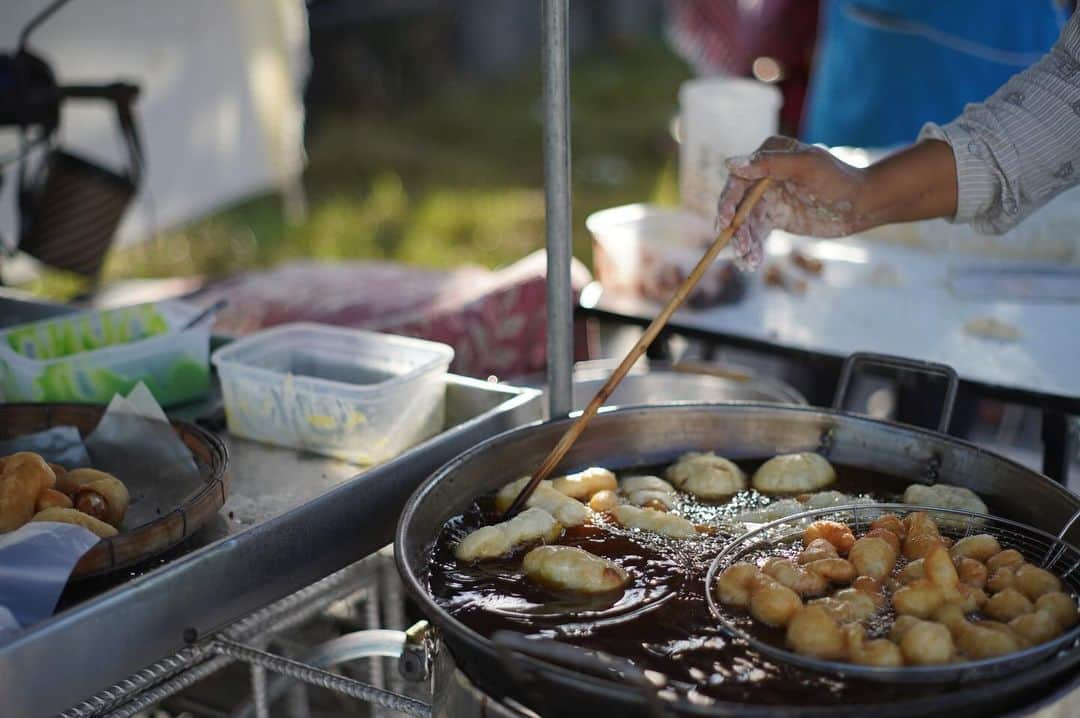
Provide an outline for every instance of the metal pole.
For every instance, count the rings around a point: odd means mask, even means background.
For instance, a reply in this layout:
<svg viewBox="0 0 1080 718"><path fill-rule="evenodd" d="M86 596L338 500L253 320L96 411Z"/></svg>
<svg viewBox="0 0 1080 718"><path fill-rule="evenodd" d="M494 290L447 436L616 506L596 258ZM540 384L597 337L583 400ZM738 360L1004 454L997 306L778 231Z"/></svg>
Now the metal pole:
<svg viewBox="0 0 1080 718"><path fill-rule="evenodd" d="M571 255L570 118L568 64L568 0L541 0L543 36L542 45L544 119L544 153L545 175L547 269L547 374L549 413L552 418L566 416L572 408L573 320L572 292L570 280Z"/></svg>

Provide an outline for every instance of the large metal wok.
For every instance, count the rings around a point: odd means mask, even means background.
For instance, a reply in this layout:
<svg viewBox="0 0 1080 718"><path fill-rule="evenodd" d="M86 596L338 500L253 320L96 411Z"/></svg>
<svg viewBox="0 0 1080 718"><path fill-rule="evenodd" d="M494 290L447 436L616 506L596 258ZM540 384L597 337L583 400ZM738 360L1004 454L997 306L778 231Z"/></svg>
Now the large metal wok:
<svg viewBox="0 0 1080 718"><path fill-rule="evenodd" d="M1027 671L990 683L969 684L937 696L872 705L774 706L722 703L703 705L658 696L644 673L621 661L558 644L510 635L491 641L451 617L428 594L425 578L430 547L446 520L464 511L477 495L492 491L538 465L568 426L570 419L530 425L492 438L447 464L417 489L405 507L396 532L396 559L407 589L438 628L456 663L482 690L495 697L510 697L545 715L586 715L615 710L618 715L865 715L871 710L879 716L999 714L1080 684L1072 662L1054 658ZM683 404L622 408L598 415L564 460L559 471L594 465L618 469L671 462L685 451L708 449L737 460L805 450L818 450L837 463L928 484L940 480L969 487L983 497L993 513L1057 534L1080 507L1080 498L1049 479L1014 462L943 434L832 410L760 404ZM1075 544L1080 542L1079 524L1065 538Z"/></svg>

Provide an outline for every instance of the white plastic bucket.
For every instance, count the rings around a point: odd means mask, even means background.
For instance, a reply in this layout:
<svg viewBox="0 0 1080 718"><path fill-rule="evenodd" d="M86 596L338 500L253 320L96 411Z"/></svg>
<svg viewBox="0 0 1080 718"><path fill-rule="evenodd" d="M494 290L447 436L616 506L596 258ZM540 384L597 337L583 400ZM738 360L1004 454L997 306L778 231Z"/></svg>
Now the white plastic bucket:
<svg viewBox="0 0 1080 718"><path fill-rule="evenodd" d="M782 101L781 92L774 86L748 79L733 77L712 77L684 82L679 92L681 127L680 168L680 192L683 206L711 221L715 216L716 201L729 174L722 163L727 157L749 153L778 130L778 116Z"/></svg>

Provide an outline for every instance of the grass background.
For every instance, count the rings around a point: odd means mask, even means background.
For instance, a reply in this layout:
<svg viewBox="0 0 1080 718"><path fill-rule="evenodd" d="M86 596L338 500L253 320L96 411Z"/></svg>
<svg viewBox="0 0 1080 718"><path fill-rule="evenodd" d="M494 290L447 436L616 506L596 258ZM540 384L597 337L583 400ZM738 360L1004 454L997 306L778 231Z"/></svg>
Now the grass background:
<svg viewBox="0 0 1080 718"><path fill-rule="evenodd" d="M491 267L503 266L543 246L544 220L541 87L538 61L509 78L493 80L456 80L414 101L373 108L325 108L309 113L306 142L309 162L303 179L309 205L305 220L287 223L277 195L259 196L179 229L162 233L141 244L112 252L103 271L102 281L194 275L219 276L302 257L327 260L384 259L440 268L470 263ZM676 148L668 129L677 108L676 89L691 73L660 41L604 48L574 59L571 69L574 256L591 265L591 251L584 221L589 212L634 201L677 202ZM80 278L49 271L29 288L43 295L66 300L88 288Z"/></svg>

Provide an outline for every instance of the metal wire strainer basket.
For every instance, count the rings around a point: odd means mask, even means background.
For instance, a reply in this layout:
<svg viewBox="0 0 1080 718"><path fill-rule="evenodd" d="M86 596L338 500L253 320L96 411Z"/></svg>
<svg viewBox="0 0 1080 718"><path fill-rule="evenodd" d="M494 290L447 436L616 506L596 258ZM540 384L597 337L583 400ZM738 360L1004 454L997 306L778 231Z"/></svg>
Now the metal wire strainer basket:
<svg viewBox="0 0 1080 718"><path fill-rule="evenodd" d="M803 529L815 520L831 520L847 524L858 537L869 530L870 523L883 514L892 513L902 517L911 512L926 512L935 520L941 534L957 540L969 535L986 533L994 536L1004 549L1016 549L1031 563L1051 571L1061 579L1066 591L1075 599L1080 593L1080 551L1063 538L1080 516L1078 511L1056 536L1018 522L969 511L902 504L883 503L839 506L799 513L763 525L736 538L715 557L706 576L706 597L711 611L728 634L748 644L752 649L776 660L836 676L886 682L931 683L984 680L1011 674L1054 656L1054 660L1066 662L1070 666L1080 662L1080 624L1046 642L999 657L931 666L879 667L819 659L799 654L753 635L746 627L754 621L744 611L720 604L714 593L716 579L725 568L739 561L753 561L766 553L773 555L792 550L792 542L801 541Z"/></svg>

